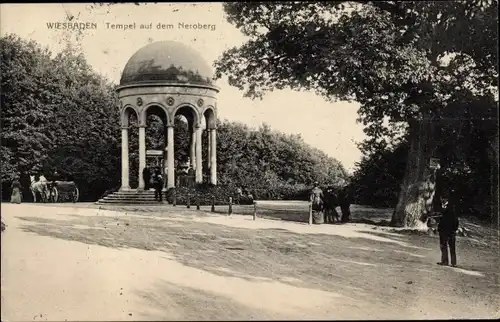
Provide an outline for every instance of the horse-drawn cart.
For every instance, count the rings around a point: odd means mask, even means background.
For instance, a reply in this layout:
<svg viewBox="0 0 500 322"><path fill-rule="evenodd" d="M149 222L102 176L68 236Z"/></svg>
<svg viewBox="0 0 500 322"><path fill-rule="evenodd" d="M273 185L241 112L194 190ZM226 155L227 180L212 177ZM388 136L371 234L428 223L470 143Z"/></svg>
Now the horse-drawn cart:
<svg viewBox="0 0 500 322"><path fill-rule="evenodd" d="M78 188L75 183L76 182L70 181L55 181L55 183L49 183L49 200L52 202L61 202L68 201L77 202L79 198L79 192Z"/></svg>

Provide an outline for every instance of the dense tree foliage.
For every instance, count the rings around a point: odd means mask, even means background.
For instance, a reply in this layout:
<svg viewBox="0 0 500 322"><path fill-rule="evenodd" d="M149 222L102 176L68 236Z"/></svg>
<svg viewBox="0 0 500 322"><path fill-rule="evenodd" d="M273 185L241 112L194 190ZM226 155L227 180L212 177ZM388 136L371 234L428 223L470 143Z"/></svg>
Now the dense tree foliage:
<svg viewBox="0 0 500 322"><path fill-rule="evenodd" d="M393 207L397 202L401 182L404 176L408 147L407 142L403 142L392 148L381 149L369 155L364 155L360 161L356 164L356 168L351 183L353 188L355 203L365 205L380 207Z"/></svg>
<svg viewBox="0 0 500 322"><path fill-rule="evenodd" d="M50 176L56 169L64 177L77 182L83 200L96 200L105 190L120 186L121 158L121 139L119 118L114 85L92 70L82 55L67 49L56 56L33 41L25 41L14 35L9 35L0 39L1 61L2 144L1 149L3 199L11 192L9 186L15 176L20 176L24 189L24 195L28 196L29 174L35 172ZM226 121L218 123L218 177L221 184L245 186L255 189L276 190L294 187L303 188L315 181L335 184L338 180L347 179L347 174L339 162L307 144L298 136L279 133L264 125L259 129L251 129L241 124ZM148 117L146 149L163 149L165 144L165 128L160 118L153 115ZM181 116L175 119L175 156L178 163L189 154L189 133L186 122ZM131 116L129 139L131 187L138 186L138 134L137 121ZM203 159L207 161L207 150L203 148ZM205 133L203 139L206 145L207 138Z"/></svg>
<svg viewBox="0 0 500 322"><path fill-rule="evenodd" d="M256 131L240 123L227 121L219 124L218 129L218 174L221 184L232 184L262 189L279 189L284 186L291 186L299 184L310 185L316 180L321 184L339 184L340 179L347 180L348 176L343 166L336 160L328 156L323 152L308 145L297 135L289 135L271 130L269 126L264 124Z"/></svg>
<svg viewBox="0 0 500 322"><path fill-rule="evenodd" d="M2 170L2 191L11 191L7 188L14 176L20 176L25 190L23 195L28 196L29 174L42 171L47 176L51 175L56 168L63 177L72 177L89 198L95 199L98 190L94 187L103 187L111 185L119 179L120 152L119 147L119 132L117 131L118 113L112 84L94 72L86 62L83 56L64 51L52 57L52 53L32 41L25 41L14 35L8 35L0 39L1 59L1 68L2 142L1 146Z"/></svg>
<svg viewBox="0 0 500 322"><path fill-rule="evenodd" d="M496 131L491 122L482 119L487 114L480 110L495 103L477 101L471 102L464 101L459 105L450 108L450 114L453 118L443 120L439 139L437 143L437 150L441 158L442 169L438 173L438 180L436 194L448 199L452 198L460 202L459 210L467 214L474 214L479 217L488 219L494 198L494 192L491 187L495 179L497 166L492 155L491 138ZM383 148L375 149L368 148L366 153L358 164L352 181L356 192L356 202L363 204L375 206L392 206L396 204L401 182L404 176L404 170L407 159L408 135L406 135ZM466 113L467 117L459 116ZM364 150L364 143L360 146Z"/></svg>
<svg viewBox="0 0 500 322"><path fill-rule="evenodd" d="M265 91L286 88L311 90L328 99L353 99L360 103L359 115L369 139L363 144L364 152L369 154L389 147L394 136L402 131L408 135L408 155L405 173L393 218L394 225L420 226L434 195L433 171L427 166L431 157L448 158L449 149L438 149L443 126L461 128L462 118L480 123L479 127L491 129L484 132L490 151L489 164L493 171L498 164L498 132L492 129L498 125L497 107L491 89L498 85L497 40L497 1L395 2L384 1L370 2L331 1L327 2L244 2L224 4L228 20L251 39L239 47L228 49L216 64L218 78L227 75L230 84L244 90L246 95L253 98L262 96ZM498 191L498 182L492 174L492 189ZM474 110L474 116L461 113L466 108ZM498 210L496 205L490 213L496 216Z"/></svg>

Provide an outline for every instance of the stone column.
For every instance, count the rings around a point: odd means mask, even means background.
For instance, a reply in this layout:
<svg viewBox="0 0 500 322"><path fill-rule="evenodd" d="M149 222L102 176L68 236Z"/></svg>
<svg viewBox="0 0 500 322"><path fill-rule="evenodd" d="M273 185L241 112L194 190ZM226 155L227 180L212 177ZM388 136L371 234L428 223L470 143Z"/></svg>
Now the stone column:
<svg viewBox="0 0 500 322"><path fill-rule="evenodd" d="M163 190L166 191L168 184L168 174L166 170L168 167L168 149L166 146L163 152L163 161L161 165L162 167L163 180L164 180Z"/></svg>
<svg viewBox="0 0 500 322"><path fill-rule="evenodd" d="M121 159L122 165L121 182L121 186L120 190L130 190L129 175L129 154L128 131L128 127L124 126L121 129L121 136L122 134L121 141L122 139L121 146Z"/></svg>
<svg viewBox="0 0 500 322"><path fill-rule="evenodd" d="M139 182L138 189L140 190L144 190L145 184L142 173L143 173L143 171L146 166L146 152L145 131L145 126L143 125L139 127L139 174L138 172Z"/></svg>
<svg viewBox="0 0 500 322"><path fill-rule="evenodd" d="M201 183L203 182L202 161L202 128L198 125L197 124L196 131L196 178L195 182L197 183Z"/></svg>
<svg viewBox="0 0 500 322"><path fill-rule="evenodd" d="M211 139L212 141L211 132L213 130L208 128L206 131L207 133L207 166L209 170L211 167L211 150L212 146Z"/></svg>
<svg viewBox="0 0 500 322"><path fill-rule="evenodd" d="M167 176L167 189L176 187L175 186L175 180L174 157L174 126L168 126L167 129L167 165L168 169Z"/></svg>
<svg viewBox="0 0 500 322"><path fill-rule="evenodd" d="M210 155L210 165L211 163L210 171L211 179L210 177L210 182L215 185L217 184L217 163L216 142L216 129L211 129L210 134L210 146L211 144L210 150L211 154Z"/></svg>
<svg viewBox="0 0 500 322"><path fill-rule="evenodd" d="M194 169L196 169L196 159L195 155L196 145L196 131L194 127L191 127L190 130L190 137L191 135L190 142L190 151L189 155L190 157L191 167Z"/></svg>

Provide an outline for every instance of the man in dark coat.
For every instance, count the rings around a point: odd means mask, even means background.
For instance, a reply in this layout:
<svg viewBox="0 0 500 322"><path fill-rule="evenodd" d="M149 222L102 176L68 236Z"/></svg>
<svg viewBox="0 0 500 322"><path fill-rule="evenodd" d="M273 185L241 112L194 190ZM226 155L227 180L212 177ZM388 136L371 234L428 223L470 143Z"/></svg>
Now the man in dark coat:
<svg viewBox="0 0 500 322"><path fill-rule="evenodd" d="M155 200L157 200L160 202L162 202L162 196L163 180L163 176L161 175L161 171L157 171L154 177L154 182L155 196Z"/></svg>
<svg viewBox="0 0 500 322"><path fill-rule="evenodd" d="M150 186L151 172L149 167L145 167L143 170L142 174L145 186L145 190L149 190L150 188Z"/></svg>
<svg viewBox="0 0 500 322"><path fill-rule="evenodd" d="M441 258L441 262L437 263L440 265L448 265L448 246L450 250L451 264L455 268L457 264L456 253L455 243L456 245L456 232L459 227L459 222L457 217L455 201L446 206L441 217L439 221L438 228L439 236L440 240Z"/></svg>
<svg viewBox="0 0 500 322"><path fill-rule="evenodd" d="M54 182L56 181L60 181L60 177L61 179L59 172L56 170L58 169L54 170L53 175L52 173L51 180L49 180Z"/></svg>

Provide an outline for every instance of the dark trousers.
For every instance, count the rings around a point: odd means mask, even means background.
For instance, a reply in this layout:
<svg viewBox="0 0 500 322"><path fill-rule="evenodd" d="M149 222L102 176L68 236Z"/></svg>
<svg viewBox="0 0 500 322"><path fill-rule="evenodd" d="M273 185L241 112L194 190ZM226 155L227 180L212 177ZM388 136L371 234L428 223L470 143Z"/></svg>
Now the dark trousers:
<svg viewBox="0 0 500 322"><path fill-rule="evenodd" d="M162 202L162 187L160 186L155 186L155 200L157 200L161 202Z"/></svg>
<svg viewBox="0 0 500 322"><path fill-rule="evenodd" d="M453 265L457 265L456 254L456 237L455 233L441 233L439 234L440 238L441 259L441 263L446 264L446 265L449 263L448 258L448 246L450 250L451 263Z"/></svg>

